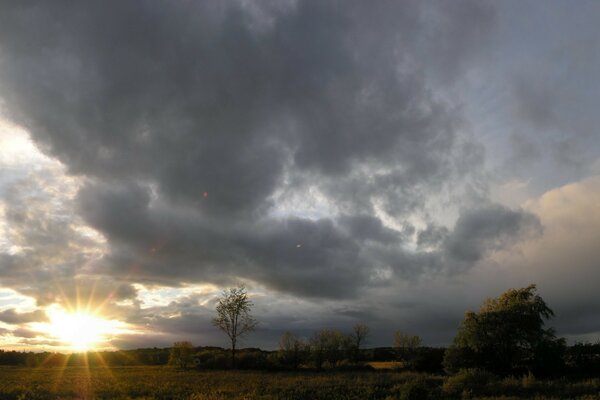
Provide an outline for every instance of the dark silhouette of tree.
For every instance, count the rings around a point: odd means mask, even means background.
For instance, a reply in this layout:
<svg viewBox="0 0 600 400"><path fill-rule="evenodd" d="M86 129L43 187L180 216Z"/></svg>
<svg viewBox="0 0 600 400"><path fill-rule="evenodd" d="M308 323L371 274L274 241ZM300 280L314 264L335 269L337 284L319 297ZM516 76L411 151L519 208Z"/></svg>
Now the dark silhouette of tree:
<svg viewBox="0 0 600 400"><path fill-rule="evenodd" d="M350 338L342 333L336 330L322 329L314 334L311 338L309 344L312 358L316 368L320 370L326 361L332 366L342 359L346 352L350 347Z"/></svg>
<svg viewBox="0 0 600 400"><path fill-rule="evenodd" d="M304 360L307 349L307 345L299 338L291 332L285 332L281 337L279 341L279 360L285 367L297 369Z"/></svg>
<svg viewBox="0 0 600 400"><path fill-rule="evenodd" d="M193 358L193 346L191 342L187 341L180 341L174 343L170 351L169 360L169 364L178 366L179 368L186 369L192 364Z"/></svg>
<svg viewBox="0 0 600 400"><path fill-rule="evenodd" d="M362 323L356 323L353 327L350 337L352 342L353 352L353 357L355 361L358 361L360 357L360 353L362 346L364 346L368 339L370 333L370 329L366 324Z"/></svg>
<svg viewBox="0 0 600 400"><path fill-rule="evenodd" d="M562 363L562 354L565 344L564 339L556 339L553 329L544 328L545 321L553 316L553 312L537 293L535 284L525 288L508 290L498 298L487 299L478 312L467 312L451 347L447 350L444 360L444 367L449 372L455 372L461 368L478 367L503 375L540 370L544 365L557 365Z"/></svg>
<svg viewBox="0 0 600 400"><path fill-rule="evenodd" d="M246 290L244 286L235 287L223 291L216 308L217 315L213 320L213 324L225 333L229 338L231 342L231 363L233 368L235 368L235 355L237 342L248 333L254 330L257 325L257 321L251 316L250 312L253 305L249 298Z"/></svg>
<svg viewBox="0 0 600 400"><path fill-rule="evenodd" d="M393 345L400 360L407 364L411 363L417 353L418 350L422 343L421 336L408 334L398 330L394 334L394 341Z"/></svg>

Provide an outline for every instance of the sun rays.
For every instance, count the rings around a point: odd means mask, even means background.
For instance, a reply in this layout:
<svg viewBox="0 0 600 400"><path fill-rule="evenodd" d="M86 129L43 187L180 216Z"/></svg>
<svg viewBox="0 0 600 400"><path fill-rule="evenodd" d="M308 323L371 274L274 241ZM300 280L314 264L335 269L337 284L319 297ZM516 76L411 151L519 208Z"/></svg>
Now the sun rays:
<svg viewBox="0 0 600 400"><path fill-rule="evenodd" d="M83 280L76 280L71 288L56 283L54 291L56 295L54 303L44 308L48 321L33 323L33 327L51 346L53 350L70 353L103 351L115 349L113 341L124 335L141 333L136 327L123 321L124 311L114 305L115 293L118 288L107 289L106 287L98 289L98 281Z"/></svg>
<svg viewBox="0 0 600 400"><path fill-rule="evenodd" d="M65 311L60 309L55 309L48 312L50 321L48 325L48 333L69 347L73 351L86 351L95 350L97 347L102 346L114 335L122 331L125 324L119 321L105 319L100 316L86 311L78 310L74 312Z"/></svg>

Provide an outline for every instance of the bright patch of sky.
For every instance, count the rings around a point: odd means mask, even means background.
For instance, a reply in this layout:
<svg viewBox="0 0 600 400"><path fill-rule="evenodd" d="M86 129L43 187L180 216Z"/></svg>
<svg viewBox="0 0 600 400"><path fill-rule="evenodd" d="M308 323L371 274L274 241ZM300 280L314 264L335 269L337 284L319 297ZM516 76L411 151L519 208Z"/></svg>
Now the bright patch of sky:
<svg viewBox="0 0 600 400"><path fill-rule="evenodd" d="M143 309L157 307L164 307L175 301L192 296L198 297L198 305L204 305L215 295L219 293L219 288L213 285L206 284L202 285L188 285L181 287L149 287L139 284L133 284L137 291L137 298L140 302L140 308Z"/></svg>
<svg viewBox="0 0 600 400"><path fill-rule="evenodd" d="M0 288L0 311L8 309L15 309L20 312L29 311L34 310L36 305L35 299L31 297L22 295L14 290L9 288Z"/></svg>

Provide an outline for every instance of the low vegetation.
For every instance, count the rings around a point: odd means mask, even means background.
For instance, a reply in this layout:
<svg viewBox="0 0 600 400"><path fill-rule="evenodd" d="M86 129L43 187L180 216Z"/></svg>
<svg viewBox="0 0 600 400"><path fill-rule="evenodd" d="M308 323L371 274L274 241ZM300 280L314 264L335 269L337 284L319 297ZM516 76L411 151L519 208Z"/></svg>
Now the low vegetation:
<svg viewBox="0 0 600 400"><path fill-rule="evenodd" d="M490 400L529 399L544 400L565 399L588 400L600 398L600 379L574 380L539 380L533 377L515 378L503 378L481 370L465 370L453 376L445 376L407 372L381 371L344 372L338 371L322 373L307 372L221 371L184 370L167 366L140 366L136 367L88 368L83 367L47 368L0 367L0 399L12 400L23 399L41 400L50 399L141 399L242 400L343 400L364 400L483 399Z"/></svg>

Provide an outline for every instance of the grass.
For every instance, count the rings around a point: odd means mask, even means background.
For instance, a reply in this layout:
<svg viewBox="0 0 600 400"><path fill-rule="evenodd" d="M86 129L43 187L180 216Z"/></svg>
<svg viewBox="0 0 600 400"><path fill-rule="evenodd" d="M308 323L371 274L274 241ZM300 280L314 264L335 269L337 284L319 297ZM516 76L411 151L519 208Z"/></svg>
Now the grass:
<svg viewBox="0 0 600 400"><path fill-rule="evenodd" d="M144 367L99 368L69 367L63 370L59 368L22 368L10 367L0 368L0 399L93 399L183 399L206 400L239 399L358 399L384 399L394 384L400 381L393 373L352 373L348 372L310 373L297 373L250 371L182 371L169 367Z"/></svg>
<svg viewBox="0 0 600 400"><path fill-rule="evenodd" d="M386 370L367 372L277 372L255 371L182 371L169 367L144 367L92 368L79 367L55 368L34 368L0 367L0 399L29 399L34 400L57 399L128 399L255 400L372 400L474 399L503 400L514 399L535 399L539 400L562 399L592 400L600 398L600 379L573 382L564 380L546 381L531 379L503 379L492 377L467 376L445 377L407 372L402 373ZM472 380L478 383L470 388Z"/></svg>

